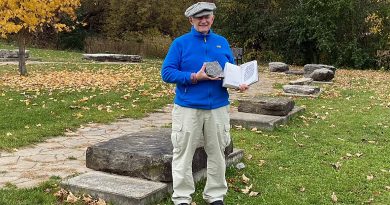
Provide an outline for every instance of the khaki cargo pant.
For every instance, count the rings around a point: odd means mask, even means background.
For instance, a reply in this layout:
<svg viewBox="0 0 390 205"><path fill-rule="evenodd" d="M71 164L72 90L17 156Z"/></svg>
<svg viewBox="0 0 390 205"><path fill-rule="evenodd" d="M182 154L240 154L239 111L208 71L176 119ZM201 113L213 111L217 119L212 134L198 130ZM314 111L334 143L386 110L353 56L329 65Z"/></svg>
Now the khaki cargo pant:
<svg viewBox="0 0 390 205"><path fill-rule="evenodd" d="M230 128L229 119L229 106L226 106L211 110L205 110L182 107L175 104L172 113L172 131L171 138L173 146L172 175L173 177L173 191L172 200L175 205L182 203L186 203L190 204L192 199L190 195L194 193L195 189L192 172L192 162L194 153L197 147L203 146L208 156L207 161L207 179L203 194L203 198L209 203L213 202L217 200L222 200L227 191L227 185L225 177L226 168L224 150L230 143L231 138L229 132Z"/></svg>

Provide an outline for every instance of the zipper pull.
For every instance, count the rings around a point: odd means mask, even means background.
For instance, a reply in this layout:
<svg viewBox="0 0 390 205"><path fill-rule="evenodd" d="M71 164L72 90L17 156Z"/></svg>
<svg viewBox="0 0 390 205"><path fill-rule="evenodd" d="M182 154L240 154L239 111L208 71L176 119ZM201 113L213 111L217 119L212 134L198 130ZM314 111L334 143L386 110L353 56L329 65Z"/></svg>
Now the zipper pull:
<svg viewBox="0 0 390 205"><path fill-rule="evenodd" d="M204 41L206 44L207 41L206 36L204 36Z"/></svg>

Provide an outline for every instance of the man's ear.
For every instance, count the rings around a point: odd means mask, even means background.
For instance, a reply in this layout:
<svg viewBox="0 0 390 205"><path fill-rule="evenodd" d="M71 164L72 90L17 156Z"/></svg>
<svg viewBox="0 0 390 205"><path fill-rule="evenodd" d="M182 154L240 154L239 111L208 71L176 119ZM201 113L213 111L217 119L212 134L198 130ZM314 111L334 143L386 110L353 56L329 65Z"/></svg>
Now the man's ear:
<svg viewBox="0 0 390 205"><path fill-rule="evenodd" d="M192 17L190 17L188 18L190 23L191 23L192 26L193 24Z"/></svg>

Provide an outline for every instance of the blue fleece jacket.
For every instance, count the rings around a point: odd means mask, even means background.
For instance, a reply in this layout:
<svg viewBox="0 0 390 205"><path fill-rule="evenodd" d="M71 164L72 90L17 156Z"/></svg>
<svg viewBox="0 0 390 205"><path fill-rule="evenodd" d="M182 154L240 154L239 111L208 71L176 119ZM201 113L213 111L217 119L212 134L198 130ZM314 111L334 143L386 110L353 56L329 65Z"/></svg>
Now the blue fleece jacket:
<svg viewBox="0 0 390 205"><path fill-rule="evenodd" d="M234 60L228 41L223 37L214 33L210 30L208 34L203 34L197 31L196 31L193 26L190 32L174 40L163 63L161 73L163 81L176 84L176 95L174 101L174 103L184 107L209 110L221 107L229 104L228 100L229 96L226 88L222 87L222 80L212 80L200 81L193 85L190 78L192 73L195 73L199 71L203 65L204 62L218 61L222 68L223 68L226 62L234 63Z"/></svg>

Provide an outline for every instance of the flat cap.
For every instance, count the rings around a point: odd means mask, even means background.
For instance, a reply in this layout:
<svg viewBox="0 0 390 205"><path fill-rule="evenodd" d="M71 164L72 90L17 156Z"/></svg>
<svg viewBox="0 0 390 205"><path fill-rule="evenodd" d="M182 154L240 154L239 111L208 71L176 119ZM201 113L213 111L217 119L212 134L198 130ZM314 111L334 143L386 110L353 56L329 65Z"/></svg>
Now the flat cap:
<svg viewBox="0 0 390 205"><path fill-rule="evenodd" d="M199 2L195 4L186 9L185 13L184 13L186 17L199 17L207 15L213 14L213 12L216 8L215 4L214 3L204 2Z"/></svg>

